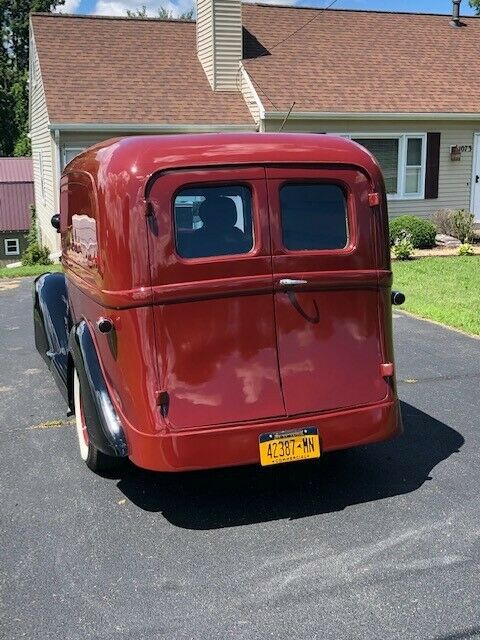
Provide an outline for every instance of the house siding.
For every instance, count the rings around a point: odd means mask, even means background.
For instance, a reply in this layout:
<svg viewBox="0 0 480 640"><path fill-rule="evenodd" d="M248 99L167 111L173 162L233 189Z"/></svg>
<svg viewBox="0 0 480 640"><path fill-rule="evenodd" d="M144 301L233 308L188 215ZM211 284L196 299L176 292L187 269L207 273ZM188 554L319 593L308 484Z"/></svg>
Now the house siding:
<svg viewBox="0 0 480 640"><path fill-rule="evenodd" d="M444 121L440 120L420 121L401 120L395 121L349 120L325 121L293 120L287 121L283 131L337 133L341 134L360 133L415 133L440 132L439 194L437 199L421 199L389 200L389 216L394 217L405 214L427 217L440 208L457 209L471 209L471 183L472 175L474 134L480 131L480 115L478 121ZM454 145L472 145L472 152L464 152L460 162L451 162L450 147ZM268 131L277 131L280 123L278 120L267 120L264 127Z"/></svg>
<svg viewBox="0 0 480 640"><path fill-rule="evenodd" d="M240 75L241 84L240 86L243 97L252 116L256 124L260 127L261 123L261 114L260 110L261 104L250 77L249 77L242 65Z"/></svg>
<svg viewBox="0 0 480 640"><path fill-rule="evenodd" d="M199 0L197 12L197 38L198 56L213 89L221 91L236 91L240 90L239 63L242 57L242 27L241 4L240 0Z"/></svg>
<svg viewBox="0 0 480 640"><path fill-rule="evenodd" d="M210 85L214 87L214 57L213 38L214 34L213 11L213 6L210 0L198 0L197 7L197 47L198 57L202 65Z"/></svg>
<svg viewBox="0 0 480 640"><path fill-rule="evenodd" d="M56 175L56 148L52 133L49 129L49 120L44 89L38 57L33 36L31 32L30 48L31 64L30 72L31 102L30 111L31 115L30 126L34 180L35 202L40 241L53 252L58 251L59 247L59 241L58 236L50 223L51 216L58 211L58 198L57 189L58 179Z"/></svg>

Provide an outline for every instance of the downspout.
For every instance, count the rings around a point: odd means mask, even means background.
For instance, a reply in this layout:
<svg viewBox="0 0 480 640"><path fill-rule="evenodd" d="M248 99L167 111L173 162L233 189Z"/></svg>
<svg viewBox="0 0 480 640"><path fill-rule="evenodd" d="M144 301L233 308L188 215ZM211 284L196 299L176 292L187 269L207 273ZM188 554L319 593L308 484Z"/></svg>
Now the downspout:
<svg viewBox="0 0 480 640"><path fill-rule="evenodd" d="M54 131L55 159L55 169L54 192L54 199L55 209L54 213L60 213L60 202L59 202L61 170L60 147L60 132L57 128ZM60 252L60 239L57 233L57 248Z"/></svg>

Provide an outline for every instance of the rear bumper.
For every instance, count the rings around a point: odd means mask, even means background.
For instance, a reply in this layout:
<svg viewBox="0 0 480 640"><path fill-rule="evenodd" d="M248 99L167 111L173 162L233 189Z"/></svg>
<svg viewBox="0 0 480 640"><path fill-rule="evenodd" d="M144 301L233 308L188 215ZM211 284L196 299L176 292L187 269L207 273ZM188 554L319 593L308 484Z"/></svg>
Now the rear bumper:
<svg viewBox="0 0 480 640"><path fill-rule="evenodd" d="M377 405L307 417L265 421L265 422L240 426L185 431L152 436L127 428L126 433L128 442L129 458L140 467L156 471L182 471L234 466L259 463L258 436L264 432L294 429L315 425L319 430L322 453L386 440L399 435L402 431L398 400Z"/></svg>

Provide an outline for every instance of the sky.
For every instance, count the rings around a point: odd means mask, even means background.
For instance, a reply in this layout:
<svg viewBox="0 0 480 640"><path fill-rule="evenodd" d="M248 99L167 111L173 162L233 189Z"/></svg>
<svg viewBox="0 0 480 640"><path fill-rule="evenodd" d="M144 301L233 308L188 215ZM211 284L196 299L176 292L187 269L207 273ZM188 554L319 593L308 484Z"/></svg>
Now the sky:
<svg viewBox="0 0 480 640"><path fill-rule="evenodd" d="M126 15L126 10L139 8L145 4L150 15L156 15L156 10L160 5L171 10L176 15L191 8L195 0L65 0L65 5L60 10L66 13L73 13L107 15ZM337 0L333 8L396 11L409 11L439 13L450 14L452 5L451 0ZM277 0L256 0L260 1L266 1L270 4L287 4L303 6L323 7L328 5L331 0ZM461 7L461 15L474 15L473 10L469 7L468 0L463 0Z"/></svg>

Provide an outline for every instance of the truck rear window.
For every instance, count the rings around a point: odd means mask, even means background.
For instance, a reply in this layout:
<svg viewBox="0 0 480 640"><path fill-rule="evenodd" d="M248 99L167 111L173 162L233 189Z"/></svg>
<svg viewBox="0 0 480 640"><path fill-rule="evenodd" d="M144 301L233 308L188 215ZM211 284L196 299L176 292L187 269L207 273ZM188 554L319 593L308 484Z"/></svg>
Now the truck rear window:
<svg viewBox="0 0 480 640"><path fill-rule="evenodd" d="M346 247L348 240L347 215L346 199L343 191L338 185L321 183L290 183L282 186L280 192L280 200L283 244L286 249L293 250L312 250L341 249Z"/></svg>
<svg viewBox="0 0 480 640"><path fill-rule="evenodd" d="M178 254L185 258L194 258L248 253L253 248L252 214L252 199L250 189L244 185L220 186L219 187L209 186L189 187L178 192L174 202L175 241Z"/></svg>

